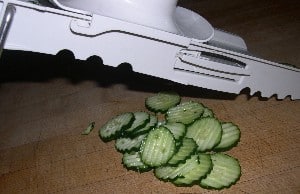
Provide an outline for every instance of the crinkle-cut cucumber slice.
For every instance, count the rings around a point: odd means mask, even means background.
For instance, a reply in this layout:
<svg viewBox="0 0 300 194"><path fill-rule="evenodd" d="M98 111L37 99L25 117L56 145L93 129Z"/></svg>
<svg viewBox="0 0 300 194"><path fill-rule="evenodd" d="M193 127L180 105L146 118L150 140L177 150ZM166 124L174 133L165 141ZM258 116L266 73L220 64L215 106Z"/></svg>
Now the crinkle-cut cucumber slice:
<svg viewBox="0 0 300 194"><path fill-rule="evenodd" d="M170 158L174 155L175 151L175 141L173 136L171 132L166 128L161 126L150 131L149 133L142 143L141 148L141 153L142 161L146 164L152 167L155 167L163 165L167 163Z"/></svg>
<svg viewBox="0 0 300 194"><path fill-rule="evenodd" d="M147 123L149 122L150 116L148 113L144 112L136 112L132 113L134 114L134 119L135 117L134 121L131 126L123 131L124 135L129 135L135 132L135 131L140 129L146 126Z"/></svg>
<svg viewBox="0 0 300 194"><path fill-rule="evenodd" d="M220 189L227 187L230 187L231 185L236 183L241 175L241 168L238 160L228 155L221 153L216 153L211 155L212 162L213 164L213 168L209 174L205 178L200 181L200 186L205 188Z"/></svg>
<svg viewBox="0 0 300 194"><path fill-rule="evenodd" d="M183 162L194 153L197 147L197 145L193 139L189 138L183 138L182 140L182 144L179 148L178 150L168 162L169 165L176 165L182 162Z"/></svg>
<svg viewBox="0 0 300 194"><path fill-rule="evenodd" d="M148 109L149 110L156 113L159 112L164 113L170 108L175 106L180 103L181 99L181 98L177 93L171 92L160 92L155 95L149 97L145 99L145 104Z"/></svg>
<svg viewBox="0 0 300 194"><path fill-rule="evenodd" d="M152 115L150 115L150 119L148 123L142 128L138 129L134 131L129 135L132 137L134 137L147 133L157 125L158 120L156 116Z"/></svg>
<svg viewBox="0 0 300 194"><path fill-rule="evenodd" d="M176 141L180 140L185 136L186 130L186 126L184 124L180 123L167 123L163 125L165 127L169 129L173 135Z"/></svg>
<svg viewBox="0 0 300 194"><path fill-rule="evenodd" d="M187 173L193 169L196 168L199 163L198 162L198 155L192 155L190 158L185 161L185 163L182 163L175 167L173 166L161 166L155 169L154 172L155 176L160 179L165 180L172 180L178 177L180 177Z"/></svg>
<svg viewBox="0 0 300 194"><path fill-rule="evenodd" d="M211 158L209 154L203 154L201 153L197 156L199 156L199 164L194 168L193 169L174 180L173 183L176 185L191 185L197 181L198 181L204 177L211 171L213 166L212 163Z"/></svg>
<svg viewBox="0 0 300 194"><path fill-rule="evenodd" d="M189 124L193 122L201 116L204 110L204 106L201 104L197 102L190 101L188 102L184 102L176 106L169 109L166 114L166 120L169 122L179 122L185 124Z"/></svg>
<svg viewBox="0 0 300 194"><path fill-rule="evenodd" d="M220 142L222 134L221 124L220 123L217 119L207 117L209 118L203 118L196 121L187 128L186 138L187 137L194 139L198 146L197 150L201 152L209 151L210 150Z"/></svg>
<svg viewBox="0 0 300 194"><path fill-rule="evenodd" d="M134 138L133 139L128 137L121 137L116 140L115 145L116 149L121 152L125 152L138 151L143 140L146 136L146 134L143 134Z"/></svg>
<svg viewBox="0 0 300 194"><path fill-rule="evenodd" d="M123 154L123 156L122 161L124 165L128 169L136 170L141 172L142 171L146 171L151 169L150 167L142 162L140 152L129 152Z"/></svg>
<svg viewBox="0 0 300 194"><path fill-rule="evenodd" d="M234 124L230 122L226 123L223 123L221 124L222 128L222 135L220 143L215 147L214 146L214 151L224 151L229 149L235 146L238 142L240 138L240 130L237 125Z"/></svg>
<svg viewBox="0 0 300 194"><path fill-rule="evenodd" d="M135 118L133 113L127 112L129 113L124 113L117 116L113 118L104 124L99 130L99 136L105 141L107 141L118 138L121 134L122 131L125 130L131 126Z"/></svg>
<svg viewBox="0 0 300 194"><path fill-rule="evenodd" d="M201 116L202 118L209 117L215 117L214 112L212 111L213 110L207 107L205 107L202 115Z"/></svg>

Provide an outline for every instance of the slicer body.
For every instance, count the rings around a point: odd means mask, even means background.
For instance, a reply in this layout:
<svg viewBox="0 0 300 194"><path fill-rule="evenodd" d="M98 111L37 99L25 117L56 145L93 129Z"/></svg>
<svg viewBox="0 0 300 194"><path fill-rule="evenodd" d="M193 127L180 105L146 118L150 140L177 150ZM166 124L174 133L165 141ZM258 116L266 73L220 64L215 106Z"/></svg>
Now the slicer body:
<svg viewBox="0 0 300 194"><path fill-rule="evenodd" d="M281 99L289 95L294 99L300 99L300 70L294 67L284 65L258 58L249 53L244 40L239 36L213 28L208 21L196 13L184 8L175 6L173 0L168 3L175 7L171 9L172 25L161 24L154 19L150 22L133 21L129 18L121 19L120 15L115 16L108 13L101 15L103 11L96 12L76 6L72 7L62 1L51 0L54 6L46 6L18 0L0 0L1 18L1 44L4 49L29 51L54 55L63 49L72 51L76 59L84 60L91 56L98 56L102 58L104 64L115 67L122 63L127 63L131 64L133 71L166 79L186 85L192 85L205 88L232 93L238 93L245 88L250 88L252 94L260 90L262 97L269 97L275 94Z"/></svg>

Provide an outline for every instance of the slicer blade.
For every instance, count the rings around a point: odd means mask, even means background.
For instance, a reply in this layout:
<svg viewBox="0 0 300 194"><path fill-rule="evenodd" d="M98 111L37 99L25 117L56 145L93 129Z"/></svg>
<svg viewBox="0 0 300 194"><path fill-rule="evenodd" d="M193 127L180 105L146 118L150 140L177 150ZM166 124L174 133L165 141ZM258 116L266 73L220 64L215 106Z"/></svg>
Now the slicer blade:
<svg viewBox="0 0 300 194"><path fill-rule="evenodd" d="M289 96L294 100L300 99L300 69L265 60L252 55L247 49L245 41L239 36L214 28L201 16L187 9L174 6L177 0L149 1L151 5L162 5L166 6L168 13L161 7L160 12L165 14L163 18L167 18L168 24L162 23L162 18L158 17L152 17L150 13L143 13L143 18L151 17L144 24L142 18L132 18L128 11L123 13L115 13L112 6L109 10L94 10L89 12L89 7L80 0L72 1L78 3L78 6L70 7L60 4L60 2L68 2L63 0L50 0L56 6L50 6L43 4L37 4L30 1L10 0L0 0L0 17L1 35L0 44L4 49L13 50L20 50L54 55L63 50L68 50L72 52L76 59L84 60L92 56L100 56L105 65L116 67L123 63L130 63L133 71L140 73L173 81L178 83L231 93L239 94L245 88L249 88L251 95L259 91L262 97L269 97L276 95L279 100ZM137 3L138 7L145 8L142 1L134 0L133 4L127 2L129 7ZM89 2L111 4L115 1L94 0ZM6 25L7 13L14 14ZM172 9L167 6L168 2L172 5ZM80 6L86 6L82 10ZM1 26L9 26L8 29Z"/></svg>

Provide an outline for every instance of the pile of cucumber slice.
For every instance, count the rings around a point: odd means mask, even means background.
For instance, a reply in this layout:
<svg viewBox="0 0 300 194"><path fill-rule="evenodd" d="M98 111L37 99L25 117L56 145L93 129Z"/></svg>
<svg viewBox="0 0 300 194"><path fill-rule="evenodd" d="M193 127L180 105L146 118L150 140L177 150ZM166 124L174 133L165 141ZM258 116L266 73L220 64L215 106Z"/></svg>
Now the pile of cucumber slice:
<svg viewBox="0 0 300 194"><path fill-rule="evenodd" d="M161 92L149 97L145 99L145 105L148 111L128 112L117 115L102 126L99 131L99 135L103 141L108 141L115 140L115 146L117 150L123 154L122 162L127 169L135 170L139 172L144 172L153 170L155 176L160 180L167 181L179 186L187 186L198 185L204 188L215 189L227 188L236 183L239 179L241 175L241 168L238 160L231 156L222 152L230 149L238 144L240 137L240 131L237 125L230 122L221 122L215 116L212 110L206 107L201 103L193 101L181 102L181 97L175 93ZM158 114L163 115L163 120L158 120Z"/></svg>

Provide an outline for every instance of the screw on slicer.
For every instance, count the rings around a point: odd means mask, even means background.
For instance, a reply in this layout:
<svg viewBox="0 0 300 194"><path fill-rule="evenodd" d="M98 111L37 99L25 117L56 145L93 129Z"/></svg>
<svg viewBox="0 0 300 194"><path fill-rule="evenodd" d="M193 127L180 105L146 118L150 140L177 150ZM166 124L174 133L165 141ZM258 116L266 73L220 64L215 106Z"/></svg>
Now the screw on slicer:
<svg viewBox="0 0 300 194"><path fill-rule="evenodd" d="M1 57L5 42L8 32L10 26L13 19L13 17L15 13L16 9L13 5L9 4L6 7L3 17L2 19L1 17L2 23L0 27L0 57Z"/></svg>

